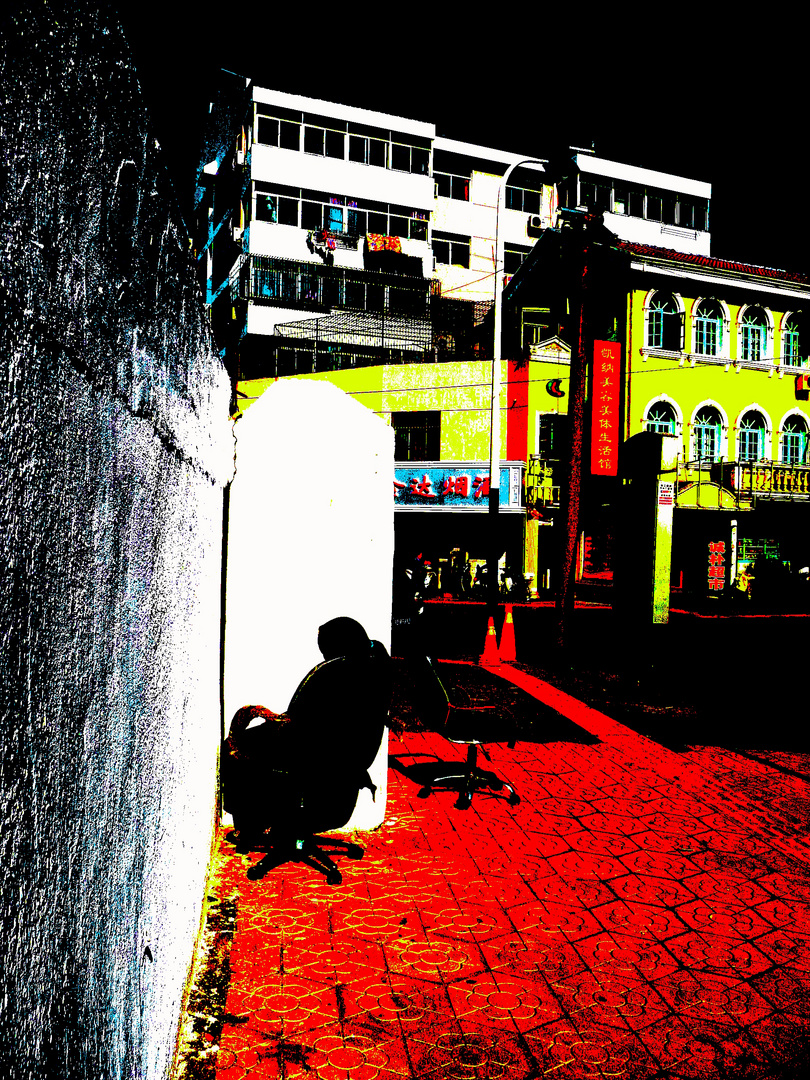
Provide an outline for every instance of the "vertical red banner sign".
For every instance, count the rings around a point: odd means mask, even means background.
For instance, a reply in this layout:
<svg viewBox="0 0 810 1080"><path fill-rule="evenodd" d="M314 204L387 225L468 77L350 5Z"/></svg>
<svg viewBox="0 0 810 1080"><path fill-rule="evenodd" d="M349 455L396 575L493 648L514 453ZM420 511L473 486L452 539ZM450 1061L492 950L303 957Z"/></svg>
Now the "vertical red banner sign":
<svg viewBox="0 0 810 1080"><path fill-rule="evenodd" d="M725 562L726 550L724 541L716 541L708 543L708 589L715 592L724 590L725 584L726 566Z"/></svg>
<svg viewBox="0 0 810 1080"><path fill-rule="evenodd" d="M618 474L619 420L621 349L620 343L596 340L594 344L594 353L591 440L591 473L597 475L614 476Z"/></svg>

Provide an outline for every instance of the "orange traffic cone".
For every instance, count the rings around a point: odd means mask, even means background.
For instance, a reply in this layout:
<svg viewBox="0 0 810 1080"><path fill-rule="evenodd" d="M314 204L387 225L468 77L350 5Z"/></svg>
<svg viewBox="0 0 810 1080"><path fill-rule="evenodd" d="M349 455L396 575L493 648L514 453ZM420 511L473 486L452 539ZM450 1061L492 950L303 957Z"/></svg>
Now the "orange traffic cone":
<svg viewBox="0 0 810 1080"><path fill-rule="evenodd" d="M500 663L500 659L498 653L496 633L494 625L494 620L491 616L488 620L487 634L486 634L484 650L480 658L480 664L485 665L496 665Z"/></svg>
<svg viewBox="0 0 810 1080"><path fill-rule="evenodd" d="M505 607L505 618L502 630L499 651L499 657L501 661L507 662L516 660L515 638L512 609L512 605L508 604Z"/></svg>

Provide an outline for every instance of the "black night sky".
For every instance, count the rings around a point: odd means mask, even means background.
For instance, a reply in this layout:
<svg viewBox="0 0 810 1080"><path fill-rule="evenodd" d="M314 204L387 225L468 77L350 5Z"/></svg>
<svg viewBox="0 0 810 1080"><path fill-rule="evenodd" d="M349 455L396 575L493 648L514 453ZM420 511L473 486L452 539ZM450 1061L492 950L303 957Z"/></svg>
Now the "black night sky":
<svg viewBox="0 0 810 1080"><path fill-rule="evenodd" d="M808 225L803 203L806 143L804 34L788 30L788 17L777 4L759 9L756 19L728 9L716 17L697 5L667 6L661 15L628 6L607 6L589 20L580 7L567 16L557 7L492 8L499 15L508 10L508 22L499 24L486 10L446 4L399 7L311 3L298 9L268 4L198 7L186 3L163 5L151 1L118 5L158 137L169 155L180 202L187 203L193 186L199 134L219 68L227 68L267 86L435 122L439 134L546 158L561 140L578 146L593 143L600 156L709 181L713 186L712 253L719 257L808 272Z"/></svg>

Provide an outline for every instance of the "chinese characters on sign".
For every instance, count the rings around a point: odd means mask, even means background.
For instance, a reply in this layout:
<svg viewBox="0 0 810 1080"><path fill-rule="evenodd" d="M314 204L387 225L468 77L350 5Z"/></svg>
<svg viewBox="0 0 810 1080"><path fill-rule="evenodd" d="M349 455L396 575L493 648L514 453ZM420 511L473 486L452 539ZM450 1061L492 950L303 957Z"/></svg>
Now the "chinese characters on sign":
<svg viewBox="0 0 810 1080"><path fill-rule="evenodd" d="M394 507L405 509L422 509L432 506L443 509L469 509L474 510L489 509L490 477L485 467L472 462L468 467L426 466L416 469L396 467L394 481ZM502 509L520 509L522 488L521 465L511 465L500 468L499 505Z"/></svg>
<svg viewBox="0 0 810 1080"><path fill-rule="evenodd" d="M713 591L722 591L725 586L726 569L725 564L725 541L717 541L708 543L708 590Z"/></svg>
<svg viewBox="0 0 810 1080"><path fill-rule="evenodd" d="M618 342L601 341L597 340L594 345L593 385L591 439L591 473L597 475L614 476L618 474L619 418L619 405L621 346Z"/></svg>

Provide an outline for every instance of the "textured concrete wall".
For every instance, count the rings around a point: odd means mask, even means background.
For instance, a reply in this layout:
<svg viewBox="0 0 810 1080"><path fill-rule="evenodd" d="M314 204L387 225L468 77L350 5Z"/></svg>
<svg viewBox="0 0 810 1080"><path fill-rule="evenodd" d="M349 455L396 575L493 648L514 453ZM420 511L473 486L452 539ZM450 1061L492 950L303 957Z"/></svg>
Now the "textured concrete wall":
<svg viewBox="0 0 810 1080"><path fill-rule="evenodd" d="M242 705L259 704L283 712L304 674L323 659L317 647L317 628L330 619L345 615L360 621L369 635L390 649L393 546L393 431L384 421L339 389L323 382L289 380L271 385L237 423L236 473L231 490L229 514L224 689L226 722ZM368 789L363 789L349 827L363 829L379 826L384 816L387 773L387 737L370 774L378 790L373 803ZM347 734L350 738L351 711L346 709Z"/></svg>
<svg viewBox="0 0 810 1080"><path fill-rule="evenodd" d="M155 142L149 136L138 88L116 21L84 3L32 5L10 21L0 52L2 153L0 204L0 567L0 631L0 908L3 936L0 995L0 1075L16 1078L164 1077L170 1066L183 991L201 910L215 807L216 752L219 736L219 639L222 490L233 468L233 437L227 417L229 389L210 337Z"/></svg>

